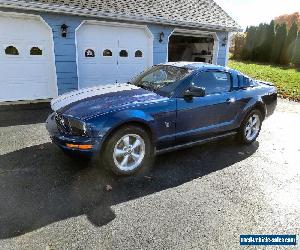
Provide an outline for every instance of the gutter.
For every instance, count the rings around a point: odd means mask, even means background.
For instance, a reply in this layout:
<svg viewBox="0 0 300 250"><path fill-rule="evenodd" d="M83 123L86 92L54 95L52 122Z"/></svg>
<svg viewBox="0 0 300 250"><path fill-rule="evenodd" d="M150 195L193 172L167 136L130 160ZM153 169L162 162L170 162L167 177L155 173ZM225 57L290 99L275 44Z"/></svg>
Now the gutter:
<svg viewBox="0 0 300 250"><path fill-rule="evenodd" d="M69 7L39 3L34 3L22 2L18 0L0 0L0 7L7 8L13 8L13 9L38 11L54 13L58 13L70 15L90 17L97 18L102 18L121 21L131 21L147 23L152 24L158 24L191 28L223 31L232 32L238 32L243 30L239 27L227 27L215 25L199 24L191 22L177 21L171 21L166 19L160 18L150 17L146 18L142 16L134 16L122 15L114 14L87 9L82 9L73 7Z"/></svg>

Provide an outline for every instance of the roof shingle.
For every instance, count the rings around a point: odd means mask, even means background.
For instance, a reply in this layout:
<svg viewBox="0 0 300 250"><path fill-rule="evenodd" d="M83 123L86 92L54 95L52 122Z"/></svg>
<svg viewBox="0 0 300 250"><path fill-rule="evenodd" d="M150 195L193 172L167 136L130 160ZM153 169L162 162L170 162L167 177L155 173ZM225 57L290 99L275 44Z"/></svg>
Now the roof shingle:
<svg viewBox="0 0 300 250"><path fill-rule="evenodd" d="M177 25L189 27L206 27L229 30L236 30L240 29L239 25L222 9L212 0L0 0L0 4L10 6L24 4L28 7L49 10L59 9L64 12L74 14L78 13L102 17L122 17L128 20L132 20L148 22L152 22Z"/></svg>

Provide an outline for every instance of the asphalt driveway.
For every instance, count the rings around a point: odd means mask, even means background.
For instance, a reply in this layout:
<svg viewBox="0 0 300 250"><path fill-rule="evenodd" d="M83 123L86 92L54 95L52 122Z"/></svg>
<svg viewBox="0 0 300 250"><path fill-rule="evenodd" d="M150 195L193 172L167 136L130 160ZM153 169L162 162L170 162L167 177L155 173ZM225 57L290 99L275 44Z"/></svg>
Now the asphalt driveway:
<svg viewBox="0 0 300 250"><path fill-rule="evenodd" d="M265 121L259 141L250 146L240 146L230 139L159 156L152 172L149 176L136 178L119 178L100 168L96 164L68 158L54 145L50 142L43 123L50 111L47 105L30 109L0 108L0 249L193 249L239 249L239 234L300 234L300 104L280 100L277 111L271 118ZM112 191L106 191L106 185L111 185Z"/></svg>

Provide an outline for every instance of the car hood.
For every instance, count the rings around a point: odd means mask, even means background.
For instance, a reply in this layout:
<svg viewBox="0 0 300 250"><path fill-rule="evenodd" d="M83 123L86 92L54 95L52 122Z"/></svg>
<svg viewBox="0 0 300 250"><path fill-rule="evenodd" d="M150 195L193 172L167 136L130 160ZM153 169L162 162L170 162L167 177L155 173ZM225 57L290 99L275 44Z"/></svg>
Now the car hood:
<svg viewBox="0 0 300 250"><path fill-rule="evenodd" d="M115 84L113 85L108 85L100 87L85 88L78 91L74 91L64 95L60 96L52 101L51 104L52 109L57 112L69 116L75 117L81 119L87 119L93 116L102 114L107 112L124 108L129 108L138 105L168 99L153 92L128 84Z"/></svg>

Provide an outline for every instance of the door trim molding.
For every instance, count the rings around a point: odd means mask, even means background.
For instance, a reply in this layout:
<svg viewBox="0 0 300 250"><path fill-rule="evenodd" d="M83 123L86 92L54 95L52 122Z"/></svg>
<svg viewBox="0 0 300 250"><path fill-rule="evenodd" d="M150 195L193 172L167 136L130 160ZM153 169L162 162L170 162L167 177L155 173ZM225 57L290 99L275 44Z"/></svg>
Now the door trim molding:
<svg viewBox="0 0 300 250"><path fill-rule="evenodd" d="M156 153L158 155L181 149L188 148L198 145L203 145L201 144L207 143L213 141L219 140L230 136L236 135L237 133L236 131L232 131L223 134L210 137L196 141L178 145L171 147L166 148L164 149L156 150L155 154Z"/></svg>

